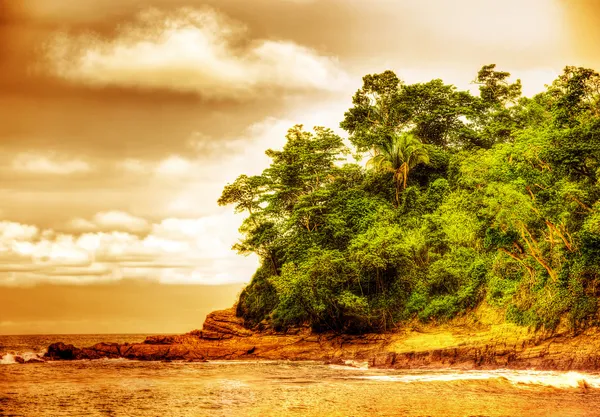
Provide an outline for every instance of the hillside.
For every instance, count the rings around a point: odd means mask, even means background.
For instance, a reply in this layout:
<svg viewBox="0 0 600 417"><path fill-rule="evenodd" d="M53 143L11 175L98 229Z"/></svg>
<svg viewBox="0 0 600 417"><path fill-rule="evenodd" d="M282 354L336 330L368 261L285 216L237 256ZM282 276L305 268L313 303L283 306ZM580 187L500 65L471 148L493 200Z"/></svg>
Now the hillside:
<svg viewBox="0 0 600 417"><path fill-rule="evenodd" d="M340 126L348 132L348 143L329 129L317 126L312 133L299 125L289 130L283 149L265 151L273 163L258 176L242 175L225 187L218 204L231 205L245 216L239 243L233 247L241 254L256 253L262 263L239 298L236 312L250 328L283 330L307 325L317 332L356 334L390 331L414 323L442 323L469 314L485 303L507 323L551 332L563 325L573 333L597 324L600 283L600 76L593 70L569 66L545 91L531 98L522 97L520 80L510 81L510 75L486 64L473 80L480 87L478 96L437 80L406 86L392 71L366 76ZM350 155L362 157L363 163L352 163Z"/></svg>

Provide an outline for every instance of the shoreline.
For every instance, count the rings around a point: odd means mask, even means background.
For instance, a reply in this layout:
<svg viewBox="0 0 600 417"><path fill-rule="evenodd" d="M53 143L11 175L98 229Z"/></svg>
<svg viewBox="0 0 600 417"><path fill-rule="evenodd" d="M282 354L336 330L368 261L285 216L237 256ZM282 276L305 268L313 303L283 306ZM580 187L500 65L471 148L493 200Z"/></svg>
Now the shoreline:
<svg viewBox="0 0 600 417"><path fill-rule="evenodd" d="M93 346L81 348L56 342L49 347L42 360L68 360L118 358L146 361L185 361L194 362L228 360L275 360L314 361L337 365L346 365L346 361L368 363L369 368L394 369L528 370L551 371L600 371L600 332L596 329L590 329L575 336L563 334L545 335L541 333L532 333L523 328L491 326L485 331L453 327L432 329L425 331L406 330L393 333L354 335L324 333L315 335L308 329L294 329L284 334L270 330L253 332L243 326L243 320L235 316L233 309L211 312L207 317L202 330L195 330L183 335L150 335L142 343L100 343Z"/></svg>

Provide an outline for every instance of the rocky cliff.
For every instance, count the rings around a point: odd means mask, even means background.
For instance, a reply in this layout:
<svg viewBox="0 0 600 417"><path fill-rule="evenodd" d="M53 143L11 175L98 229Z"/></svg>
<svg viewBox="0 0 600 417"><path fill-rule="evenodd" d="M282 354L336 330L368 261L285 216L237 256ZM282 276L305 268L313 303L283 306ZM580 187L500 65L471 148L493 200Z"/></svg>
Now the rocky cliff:
<svg viewBox="0 0 600 417"><path fill-rule="evenodd" d="M341 363L348 361L368 362L371 367L404 368L511 368L516 369L527 368L559 370L600 370L600 331L591 330L576 336L564 334L546 335L530 333L521 328L491 326L475 331L468 327L435 328L427 330L407 330L384 334L350 335L328 334L312 334L309 329L298 329L285 333L270 330L257 332L245 328L242 319L235 317L234 309L212 312L207 317L202 330L196 330L183 335L167 336L150 336L142 343L127 344L102 343L86 348L79 348L61 343L52 344L44 357L48 360L70 360L112 358L173 361L238 360L308 360Z"/></svg>

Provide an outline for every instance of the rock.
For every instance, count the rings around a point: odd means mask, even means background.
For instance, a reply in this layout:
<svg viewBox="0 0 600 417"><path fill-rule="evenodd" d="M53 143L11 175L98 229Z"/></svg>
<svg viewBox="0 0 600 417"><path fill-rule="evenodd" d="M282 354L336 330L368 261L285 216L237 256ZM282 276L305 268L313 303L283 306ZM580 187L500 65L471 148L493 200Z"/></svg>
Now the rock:
<svg viewBox="0 0 600 417"><path fill-rule="evenodd" d="M120 357L120 345L116 343L99 343L91 347L91 350L93 350L103 357L116 358Z"/></svg>
<svg viewBox="0 0 600 417"><path fill-rule="evenodd" d="M61 343L52 344L44 357L49 360L65 360L111 358L122 358L147 361L177 361L202 362L208 360L251 359L276 360L309 360L341 365L349 363L368 363L370 367L403 369L420 368L496 369L501 368L521 369L530 368L553 370L600 370L600 329L591 329L576 336L520 332L517 336L514 328L509 328L503 333L477 333L473 331L465 332L458 329L443 330L444 334L438 329L413 331L406 329L394 333L357 335L342 335L330 333L314 334L307 328L300 327L284 334L269 328L259 331L246 330L242 318L236 317L233 309L214 312L208 315L202 330L195 330L183 335L150 336L142 343L101 343L83 349Z"/></svg>
<svg viewBox="0 0 600 417"><path fill-rule="evenodd" d="M24 357L23 359L21 356L15 356L14 358L15 362L21 364L25 363Z"/></svg>
<svg viewBox="0 0 600 417"><path fill-rule="evenodd" d="M166 358L171 348L171 345L158 345L146 344L140 343L142 344L132 344L127 352L123 357L130 359L135 359L145 361L149 361L162 360Z"/></svg>
<svg viewBox="0 0 600 417"><path fill-rule="evenodd" d="M202 339L211 340L216 340L229 339L235 336L231 334L227 334L214 331L207 330L203 330L201 333L201 337Z"/></svg>
<svg viewBox="0 0 600 417"><path fill-rule="evenodd" d="M70 344L67 345L61 342L49 345L47 353L43 356L52 360L71 360L80 359L81 349L79 349Z"/></svg>
<svg viewBox="0 0 600 417"><path fill-rule="evenodd" d="M324 364L329 365L344 365L346 364L344 360L340 357L336 357L325 361Z"/></svg>
<svg viewBox="0 0 600 417"><path fill-rule="evenodd" d="M187 362L191 363L200 362L209 362L205 359L187 359Z"/></svg>
<svg viewBox="0 0 600 417"><path fill-rule="evenodd" d="M143 343L148 344L158 344L165 345L172 344L176 341L174 336L148 336L144 341Z"/></svg>
<svg viewBox="0 0 600 417"><path fill-rule="evenodd" d="M228 334L234 336L243 337L252 336L253 332L244 327L244 322L242 318L236 317L234 309L228 309L209 313L206 318L203 327L203 335L205 331L211 331L224 334Z"/></svg>

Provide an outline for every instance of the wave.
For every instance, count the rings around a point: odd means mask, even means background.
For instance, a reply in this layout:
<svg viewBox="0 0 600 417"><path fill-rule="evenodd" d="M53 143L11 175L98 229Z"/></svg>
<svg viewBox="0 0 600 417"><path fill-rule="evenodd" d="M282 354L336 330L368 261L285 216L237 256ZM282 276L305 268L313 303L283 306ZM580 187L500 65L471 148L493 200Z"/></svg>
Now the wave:
<svg viewBox="0 0 600 417"><path fill-rule="evenodd" d="M345 360L343 365L341 364L333 364L329 365L330 368L335 369L354 371L365 371L369 370L368 362L363 361Z"/></svg>
<svg viewBox="0 0 600 417"><path fill-rule="evenodd" d="M43 357L45 352L40 353L32 352L25 352L23 353L17 353L19 354L12 353L8 353L3 355L0 360L0 365L7 365L20 363L25 362L34 362L43 361Z"/></svg>
<svg viewBox="0 0 600 417"><path fill-rule="evenodd" d="M497 370L499 371L472 371L452 373L430 373L398 375L368 375L353 377L357 379L363 379L387 382L401 382L406 383L423 382L479 381L492 380L503 381L507 381L513 385L520 386L544 386L558 388L600 388L600 375L588 374L573 372L528 371Z"/></svg>

